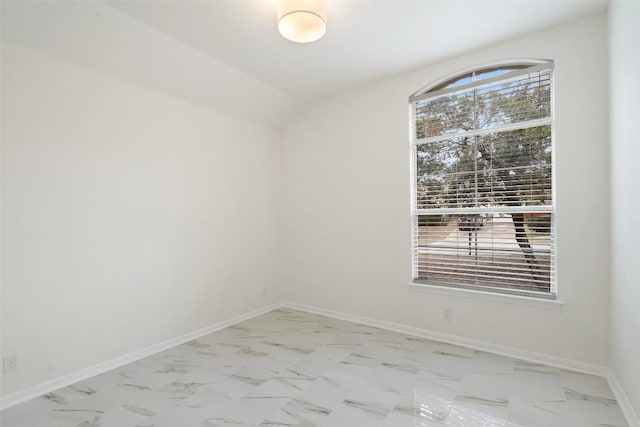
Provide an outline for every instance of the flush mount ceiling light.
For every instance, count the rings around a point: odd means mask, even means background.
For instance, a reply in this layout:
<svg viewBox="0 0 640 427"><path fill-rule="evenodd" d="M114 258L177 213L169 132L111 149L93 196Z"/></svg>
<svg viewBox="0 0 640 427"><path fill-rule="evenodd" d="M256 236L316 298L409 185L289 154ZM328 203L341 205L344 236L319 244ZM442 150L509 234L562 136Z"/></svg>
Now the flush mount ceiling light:
<svg viewBox="0 0 640 427"><path fill-rule="evenodd" d="M279 31L283 36L289 40L300 43L306 43L315 41L319 39L325 34L327 25L327 10L325 0L277 0L278 24Z"/></svg>

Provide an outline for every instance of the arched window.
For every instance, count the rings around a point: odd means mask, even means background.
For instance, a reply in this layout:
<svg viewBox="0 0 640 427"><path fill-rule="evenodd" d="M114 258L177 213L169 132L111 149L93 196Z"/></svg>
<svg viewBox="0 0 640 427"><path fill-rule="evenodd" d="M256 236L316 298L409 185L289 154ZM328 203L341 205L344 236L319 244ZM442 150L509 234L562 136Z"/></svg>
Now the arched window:
<svg viewBox="0 0 640 427"><path fill-rule="evenodd" d="M413 270L415 283L449 286L555 298L555 241L552 125L552 89L553 63L549 61L523 61L480 68L439 80L411 97L412 124L411 135L412 160Z"/></svg>

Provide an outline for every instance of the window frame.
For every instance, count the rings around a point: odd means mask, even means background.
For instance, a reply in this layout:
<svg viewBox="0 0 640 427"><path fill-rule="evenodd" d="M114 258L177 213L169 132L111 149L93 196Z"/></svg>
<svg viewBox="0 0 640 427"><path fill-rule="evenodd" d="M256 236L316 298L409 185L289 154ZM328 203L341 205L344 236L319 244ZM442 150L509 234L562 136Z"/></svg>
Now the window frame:
<svg viewBox="0 0 640 427"><path fill-rule="evenodd" d="M555 111L555 80L554 61L547 59L511 59L509 60L489 63L473 66L445 76L433 81L409 97L410 125L410 165L411 213L412 279L409 286L435 289L436 293L452 294L463 293L482 295L494 295L498 298L512 298L556 302L562 303L558 300L557 255L557 210L556 183ZM550 228L554 250L550 260L550 287L549 292L544 292L498 287L445 283L418 277L416 228L418 223L417 202L417 153L418 147L416 131L416 110L415 105L418 101L448 93L453 93L485 84L490 80L500 81L508 78L509 72L484 79L476 80L460 85L448 87L459 80L477 74L505 68L510 68L518 72L528 69L536 70L541 68L550 69L550 88L549 121L551 144L551 205L547 210L550 214L551 219ZM537 209L533 206L528 206L532 212ZM522 129L515 125L513 129Z"/></svg>

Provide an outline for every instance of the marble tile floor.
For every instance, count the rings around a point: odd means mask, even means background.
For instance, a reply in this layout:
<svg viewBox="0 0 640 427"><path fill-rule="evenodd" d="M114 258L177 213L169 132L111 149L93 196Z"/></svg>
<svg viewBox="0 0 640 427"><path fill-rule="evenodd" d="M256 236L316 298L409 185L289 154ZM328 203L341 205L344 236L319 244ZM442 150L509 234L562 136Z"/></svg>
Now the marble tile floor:
<svg viewBox="0 0 640 427"><path fill-rule="evenodd" d="M626 426L626 422L607 382L602 378L526 362L488 353L299 311L279 309L238 324L215 333L7 409L1 413L2 427L149 427L336 426L340 427L379 426L542 426L547 427Z"/></svg>

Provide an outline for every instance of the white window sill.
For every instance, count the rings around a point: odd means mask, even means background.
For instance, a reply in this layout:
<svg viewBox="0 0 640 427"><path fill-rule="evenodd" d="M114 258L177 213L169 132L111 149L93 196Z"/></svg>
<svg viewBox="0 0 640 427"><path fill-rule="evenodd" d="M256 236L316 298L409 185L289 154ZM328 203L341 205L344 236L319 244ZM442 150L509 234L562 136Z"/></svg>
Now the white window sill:
<svg viewBox="0 0 640 427"><path fill-rule="evenodd" d="M424 284L413 283L409 283L409 287L413 290L428 293L461 297L479 300L486 300L511 304L533 306L546 309L557 310L564 305L563 301L556 299L549 299L526 296L476 290Z"/></svg>

